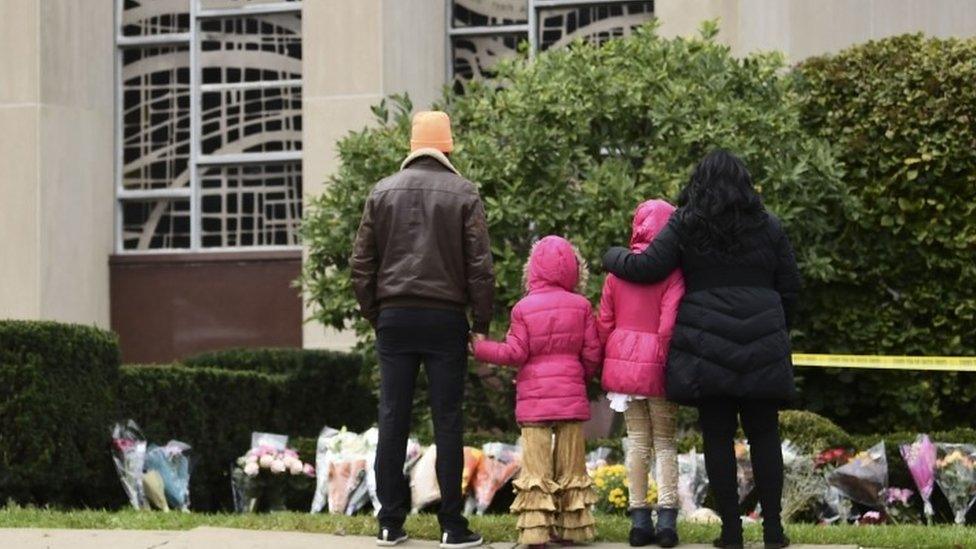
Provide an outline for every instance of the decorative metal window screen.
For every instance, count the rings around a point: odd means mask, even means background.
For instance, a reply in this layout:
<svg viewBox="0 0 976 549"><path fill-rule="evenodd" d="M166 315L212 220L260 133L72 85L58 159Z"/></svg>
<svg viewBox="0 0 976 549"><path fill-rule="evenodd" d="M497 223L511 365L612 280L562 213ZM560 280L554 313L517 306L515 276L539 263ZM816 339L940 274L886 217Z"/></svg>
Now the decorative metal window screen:
<svg viewBox="0 0 976 549"><path fill-rule="evenodd" d="M117 131L120 140L117 169L117 252L185 251L262 248L297 248L302 205L301 138L302 65L300 0L117 0L117 78L118 82Z"/></svg>
<svg viewBox="0 0 976 549"><path fill-rule="evenodd" d="M653 17L654 1L609 0L448 0L449 18L448 39L448 75L456 91L463 91L464 83L476 79L492 78L493 68L500 60L517 55L519 43L527 41L530 54L553 47L565 46L578 38L600 44L612 38L624 36Z"/></svg>

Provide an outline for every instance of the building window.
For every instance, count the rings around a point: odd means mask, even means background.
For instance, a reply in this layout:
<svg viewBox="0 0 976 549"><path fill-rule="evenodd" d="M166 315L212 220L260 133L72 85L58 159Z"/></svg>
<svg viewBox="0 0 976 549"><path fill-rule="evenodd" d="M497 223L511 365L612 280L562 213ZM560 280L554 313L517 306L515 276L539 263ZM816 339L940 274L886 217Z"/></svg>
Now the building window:
<svg viewBox="0 0 976 549"><path fill-rule="evenodd" d="M450 0L448 4L450 9L448 34L450 51L449 77L456 91L462 91L464 82L493 77L493 68L500 60L516 55L520 42L526 42L530 53L568 44L578 38L597 43L626 35L653 17L654 1L607 0Z"/></svg>
<svg viewBox="0 0 976 549"><path fill-rule="evenodd" d="M118 163L116 172L117 226L117 252L199 251L298 248L302 198L302 95L301 2L292 0L117 0Z"/></svg>

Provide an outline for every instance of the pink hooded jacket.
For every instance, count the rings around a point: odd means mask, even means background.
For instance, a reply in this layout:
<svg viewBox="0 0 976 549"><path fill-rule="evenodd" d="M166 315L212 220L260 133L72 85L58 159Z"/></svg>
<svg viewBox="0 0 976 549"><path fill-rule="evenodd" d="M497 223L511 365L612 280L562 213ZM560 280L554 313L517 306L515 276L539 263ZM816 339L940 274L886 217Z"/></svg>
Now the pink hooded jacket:
<svg viewBox="0 0 976 549"><path fill-rule="evenodd" d="M573 246L566 240L557 236L547 236L534 245L526 270L527 295L516 304L511 313L510 327L504 342L480 341L474 347L475 358L483 362L519 367L516 382L516 420L520 423L575 420L584 421L591 417L586 391L586 380L596 375L601 361L601 346L591 305L584 296L574 292L581 278L580 264Z"/></svg>
<svg viewBox="0 0 976 549"><path fill-rule="evenodd" d="M603 389L611 392L652 397L665 397L665 368L671 336L674 328L679 304L684 293L684 283L680 270L675 270L662 282L647 285L627 282L611 274L605 280L599 312L598 323L600 338L604 345L605 358L602 379ZM648 200L639 205L634 215L631 247L633 251L643 251L664 227L675 208L664 200Z"/></svg>

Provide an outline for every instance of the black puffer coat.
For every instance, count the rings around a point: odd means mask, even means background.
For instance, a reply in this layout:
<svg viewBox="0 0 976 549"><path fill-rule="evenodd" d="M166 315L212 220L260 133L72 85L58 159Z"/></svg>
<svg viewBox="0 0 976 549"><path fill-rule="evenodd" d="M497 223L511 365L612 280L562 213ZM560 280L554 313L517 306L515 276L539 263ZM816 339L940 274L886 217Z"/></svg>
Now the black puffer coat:
<svg viewBox="0 0 976 549"><path fill-rule="evenodd" d="M694 247L683 245L677 215L673 215L666 226L643 253L631 253L627 248L611 248L604 257L604 269L626 280L647 283L662 280L680 266L685 276L686 292L680 305L667 364L667 397L676 402L693 405L703 398L718 396L777 400L784 403L796 397L788 331L800 287L800 280L793 249L777 218L768 213L764 228L744 236L740 253L734 257L716 252L701 252Z"/></svg>

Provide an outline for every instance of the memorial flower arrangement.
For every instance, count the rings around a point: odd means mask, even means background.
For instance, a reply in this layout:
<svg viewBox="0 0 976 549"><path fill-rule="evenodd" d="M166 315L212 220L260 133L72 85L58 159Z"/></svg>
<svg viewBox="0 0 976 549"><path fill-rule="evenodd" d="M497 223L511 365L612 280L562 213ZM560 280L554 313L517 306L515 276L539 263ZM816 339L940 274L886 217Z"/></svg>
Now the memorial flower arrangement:
<svg viewBox="0 0 976 549"><path fill-rule="evenodd" d="M905 444L900 447L900 452L909 470L923 503L923 512L930 520L934 513L931 503L931 497L935 480L936 456L937 452L935 446L927 435L922 434L917 436L915 441L910 444Z"/></svg>
<svg viewBox="0 0 976 549"><path fill-rule="evenodd" d="M937 443L937 459L935 465L935 475L936 481L948 500L954 515L954 519L957 524L964 524L966 514L976 500L976 445L962 444Z"/></svg>
<svg viewBox="0 0 976 549"><path fill-rule="evenodd" d="M243 455L236 460L231 474L235 508L238 512L283 511L285 507L285 490L297 481L316 477L315 467L302 461L297 451L287 447L287 437L262 433L252 433L252 447Z"/></svg>
<svg viewBox="0 0 976 549"><path fill-rule="evenodd" d="M882 510L884 506L884 491L888 483L888 466L885 451L884 441L855 455L851 460L835 469L827 475L827 483L836 488L847 498L875 510Z"/></svg>
<svg viewBox="0 0 976 549"><path fill-rule="evenodd" d="M885 490L885 514L889 521L896 524L918 524L920 521L920 517L915 507L911 505L910 501L915 492L907 488L897 488L893 487Z"/></svg>

